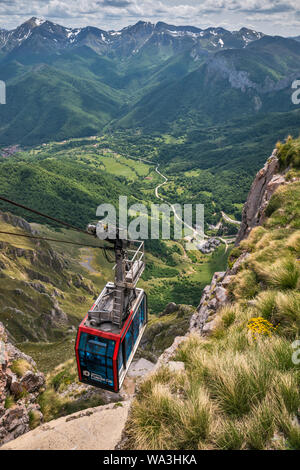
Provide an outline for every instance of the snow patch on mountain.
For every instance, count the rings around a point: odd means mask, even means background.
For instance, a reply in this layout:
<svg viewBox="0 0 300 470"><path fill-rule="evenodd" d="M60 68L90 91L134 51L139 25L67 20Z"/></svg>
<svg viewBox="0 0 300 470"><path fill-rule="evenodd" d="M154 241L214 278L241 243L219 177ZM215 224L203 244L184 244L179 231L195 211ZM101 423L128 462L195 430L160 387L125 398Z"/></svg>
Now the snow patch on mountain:
<svg viewBox="0 0 300 470"><path fill-rule="evenodd" d="M36 25L37 26L41 26L45 21L44 19L36 18L33 19Z"/></svg>

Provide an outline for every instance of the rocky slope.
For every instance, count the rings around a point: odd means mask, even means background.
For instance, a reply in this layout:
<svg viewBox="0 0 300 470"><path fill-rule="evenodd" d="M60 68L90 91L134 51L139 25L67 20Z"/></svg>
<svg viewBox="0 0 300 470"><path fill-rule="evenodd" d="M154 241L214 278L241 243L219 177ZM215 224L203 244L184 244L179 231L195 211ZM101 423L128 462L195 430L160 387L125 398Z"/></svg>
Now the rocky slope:
<svg viewBox="0 0 300 470"><path fill-rule="evenodd" d="M45 378L43 374L38 371L35 363L32 358L24 354L9 341L7 333L2 323L0 323L0 445L1 445L25 433L35 426L42 422L43 418L37 399L45 384Z"/></svg>
<svg viewBox="0 0 300 470"><path fill-rule="evenodd" d="M68 306L69 302L74 304L73 310L86 303L86 299L90 304L96 293L92 282L84 278L80 273L72 271L72 258L58 253L46 242L0 234L0 319L13 337L16 342L36 341L53 341L62 338L72 331L77 322ZM24 219L0 211L0 226L3 231L21 234L31 234L35 232Z"/></svg>

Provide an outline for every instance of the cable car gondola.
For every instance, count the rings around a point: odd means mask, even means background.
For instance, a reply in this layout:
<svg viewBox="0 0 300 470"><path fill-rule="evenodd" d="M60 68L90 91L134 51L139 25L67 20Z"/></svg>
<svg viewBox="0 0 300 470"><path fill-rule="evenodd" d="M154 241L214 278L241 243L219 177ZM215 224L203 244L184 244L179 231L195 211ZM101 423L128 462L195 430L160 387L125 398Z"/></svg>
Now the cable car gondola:
<svg viewBox="0 0 300 470"><path fill-rule="evenodd" d="M86 316L79 326L77 335L75 348L79 380L84 383L115 392L119 391L143 335L147 322L147 297L143 289L136 288L136 284L144 270L144 242L131 242L121 239L117 235L116 239L107 239L114 244L116 261L115 270L115 282L107 284ZM89 230L96 232L96 227L90 225ZM128 248L134 243L138 243L138 247Z"/></svg>

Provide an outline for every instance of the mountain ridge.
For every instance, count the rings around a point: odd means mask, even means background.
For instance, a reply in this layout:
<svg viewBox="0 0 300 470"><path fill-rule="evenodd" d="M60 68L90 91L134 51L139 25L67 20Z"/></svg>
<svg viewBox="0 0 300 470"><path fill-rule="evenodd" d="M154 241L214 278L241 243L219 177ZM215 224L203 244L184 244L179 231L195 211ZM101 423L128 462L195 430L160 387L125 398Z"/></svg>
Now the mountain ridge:
<svg viewBox="0 0 300 470"><path fill-rule="evenodd" d="M222 28L211 28L202 29L192 26L179 26L171 25L162 22L152 23L140 21L133 25L128 26L118 31L108 31L92 26L88 26L81 28L69 28L59 25L48 20L43 20L33 17L13 30L1 30L0 43L0 50L10 53L19 48L27 41L37 40L38 35L40 40L52 41L51 48L54 50L58 50L68 47L76 46L88 43L100 52L106 51L106 47L118 49L120 38L126 38L131 41L133 36L140 35L141 43L135 39L135 45L131 44L129 51L136 54L140 43L143 46L154 35L159 35L162 40L162 35L167 35L176 39L176 37L189 38L189 44L207 42L209 43L209 48L220 48L227 47L226 43L228 40L228 47L242 47L253 41L263 37L263 33L257 32L244 27L237 31L230 32ZM40 43L39 47L43 47Z"/></svg>

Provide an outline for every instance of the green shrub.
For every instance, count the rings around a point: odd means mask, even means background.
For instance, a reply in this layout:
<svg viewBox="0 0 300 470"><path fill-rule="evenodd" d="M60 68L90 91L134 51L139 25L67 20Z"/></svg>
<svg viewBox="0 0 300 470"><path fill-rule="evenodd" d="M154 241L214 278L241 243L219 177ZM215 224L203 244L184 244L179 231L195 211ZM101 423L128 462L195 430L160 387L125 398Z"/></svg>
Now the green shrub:
<svg viewBox="0 0 300 470"><path fill-rule="evenodd" d="M289 166L296 168L300 168L300 149L299 144L297 140L293 140L291 136L289 136L284 144L277 144L278 152L277 156L279 160L281 169L285 169Z"/></svg>

